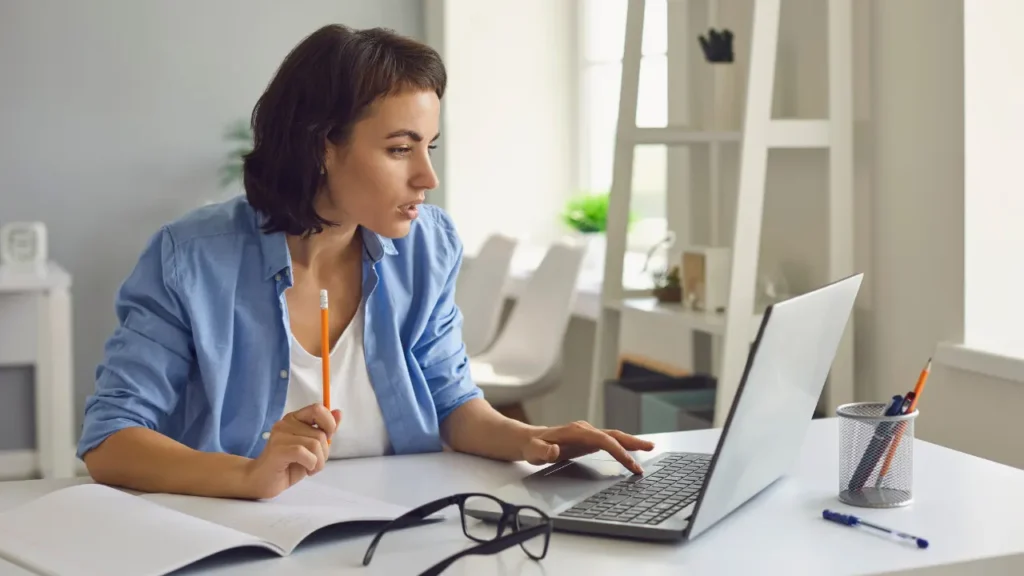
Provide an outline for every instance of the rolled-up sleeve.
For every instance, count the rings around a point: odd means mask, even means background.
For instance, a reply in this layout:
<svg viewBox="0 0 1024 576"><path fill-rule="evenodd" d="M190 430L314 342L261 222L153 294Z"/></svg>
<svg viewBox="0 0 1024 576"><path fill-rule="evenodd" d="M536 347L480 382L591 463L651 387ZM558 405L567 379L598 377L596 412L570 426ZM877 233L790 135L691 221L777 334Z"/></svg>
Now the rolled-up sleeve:
<svg viewBox="0 0 1024 576"><path fill-rule="evenodd" d="M427 383L436 409L438 421L442 422L458 407L471 399L483 396L482 392L472 379L469 367L469 362L462 336L462 314L455 301L455 287L463 256L463 247L453 229L449 227L449 255L447 269L443 276L443 283L439 297L431 313L425 329L415 347L415 353Z"/></svg>
<svg viewBox="0 0 1024 576"><path fill-rule="evenodd" d="M95 391L86 399L83 427L76 454L81 458L115 432L128 427L143 427L159 431L175 407L189 376L194 356L188 317L179 290L173 239L168 230L162 229L148 241L135 267L119 289L114 303L119 324L105 345L103 358L96 371Z"/></svg>

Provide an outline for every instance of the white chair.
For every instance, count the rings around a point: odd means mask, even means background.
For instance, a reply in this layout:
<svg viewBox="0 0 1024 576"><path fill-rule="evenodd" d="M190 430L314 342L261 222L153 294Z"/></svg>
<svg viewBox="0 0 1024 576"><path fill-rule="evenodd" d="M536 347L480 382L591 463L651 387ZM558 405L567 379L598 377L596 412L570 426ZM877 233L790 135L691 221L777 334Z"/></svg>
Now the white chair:
<svg viewBox="0 0 1024 576"><path fill-rule="evenodd" d="M462 332L467 354L471 356L484 352L492 342L496 334L505 299L504 287L508 276L517 241L513 238L499 234L493 234L485 240L478 253L461 271L457 279L455 296L456 302L463 316Z"/></svg>
<svg viewBox="0 0 1024 576"><path fill-rule="evenodd" d="M482 390L486 399L496 408L511 417L526 421L521 402L546 393L557 383L564 337L567 330L576 296L576 287L585 251L584 247L556 244L549 248L540 264L528 281L497 340L486 353L470 357L470 369L473 379Z"/></svg>

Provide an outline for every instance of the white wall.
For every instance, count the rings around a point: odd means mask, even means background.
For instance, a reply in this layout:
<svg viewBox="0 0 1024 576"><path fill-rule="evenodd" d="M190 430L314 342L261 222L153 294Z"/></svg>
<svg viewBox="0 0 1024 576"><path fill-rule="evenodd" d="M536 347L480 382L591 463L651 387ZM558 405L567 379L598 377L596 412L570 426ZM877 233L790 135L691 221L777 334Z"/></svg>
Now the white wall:
<svg viewBox="0 0 1024 576"><path fill-rule="evenodd" d="M1021 168L1024 144L1024 80L1018 72L1024 68L1024 39L1018 30L1024 22L1024 3L1017 0L972 0L964 3L965 147L965 269L966 273L964 343L968 347L1024 359L1024 297L1024 266L1006 259L1013 258L1024 245L1024 227L1020 223L1024 213L1024 173Z"/></svg>
<svg viewBox="0 0 1024 576"><path fill-rule="evenodd" d="M299 4L264 0L146 0L91 0L85 3L54 0L5 0L0 3L0 220L41 219L49 225L52 257L73 273L74 372L79 410L93 383L93 372L101 356L103 343L114 326L113 294L134 263L145 239L163 222L222 192L217 186L217 171L229 147L221 138L226 123L249 116L254 103L286 53L306 35L328 22L362 27L384 25L417 37L423 36L422 0L305 0ZM0 372L0 450L32 448L31 392L27 371Z"/></svg>
<svg viewBox="0 0 1024 576"><path fill-rule="evenodd" d="M445 201L463 240L467 253L473 254L488 234L497 231L543 243L550 242L565 232L557 219L565 201L575 190L577 154L575 148L577 106L574 52L576 39L576 3L545 0L526 0L505 4L467 0L438 0L444 15L443 54L450 73L450 87L445 108L459 113L446 115L444 129L446 170Z"/></svg>
<svg viewBox="0 0 1024 576"><path fill-rule="evenodd" d="M870 313L863 315L865 331L859 341L859 378L862 393L878 399L910 387L938 342L959 340L963 331L964 239L963 3L957 0L875 0L871 22L872 112L874 178L871 227L873 266L869 276L875 296ZM936 407L930 395L921 399L922 427L928 419L928 410ZM964 388L963 406L976 390Z"/></svg>
<svg viewBox="0 0 1024 576"><path fill-rule="evenodd" d="M1020 416L1024 401L1024 383L1018 380L1001 379L940 364L934 367L926 388L927 397L922 400L921 412L915 424L915 435L926 440L981 457L1024 469L1024 448L1021 443L1024 431ZM966 408L977 404L979 396L994 400L985 404L984 414L980 416L968 415Z"/></svg>

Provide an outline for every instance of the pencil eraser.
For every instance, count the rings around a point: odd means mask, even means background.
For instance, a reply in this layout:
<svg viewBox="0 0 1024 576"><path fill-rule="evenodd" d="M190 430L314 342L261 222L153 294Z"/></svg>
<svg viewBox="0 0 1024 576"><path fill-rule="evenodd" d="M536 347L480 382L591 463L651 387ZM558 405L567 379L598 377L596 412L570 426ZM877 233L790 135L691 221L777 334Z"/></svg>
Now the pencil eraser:
<svg viewBox="0 0 1024 576"><path fill-rule="evenodd" d="M320 290L320 306L323 310L328 308L328 299L327 290Z"/></svg>

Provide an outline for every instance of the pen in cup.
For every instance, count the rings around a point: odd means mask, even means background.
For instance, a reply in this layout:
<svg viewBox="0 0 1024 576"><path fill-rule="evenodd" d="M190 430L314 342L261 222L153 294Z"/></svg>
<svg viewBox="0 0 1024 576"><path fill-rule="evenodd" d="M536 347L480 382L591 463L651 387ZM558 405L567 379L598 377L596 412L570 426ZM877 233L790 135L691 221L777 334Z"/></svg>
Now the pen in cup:
<svg viewBox="0 0 1024 576"><path fill-rule="evenodd" d="M932 361L930 357L928 362L922 371L916 384L915 389L907 394L907 398L911 398L909 405L904 407L900 414L912 413L916 408L919 399L929 376ZM895 454L903 435L906 425L904 422L900 422L896 432L895 437L889 447L887 454L877 478L876 486L880 486L882 482L889 470Z"/></svg>
<svg viewBox="0 0 1024 576"><path fill-rule="evenodd" d="M848 486L848 490L862 490L864 486L885 450L889 446L892 439L893 427L893 422L882 422L877 425L866 449L862 455L859 464L850 478ZM904 400L902 396L894 395L884 415L888 417L899 415Z"/></svg>

